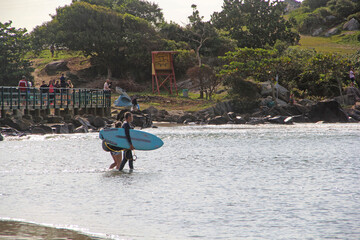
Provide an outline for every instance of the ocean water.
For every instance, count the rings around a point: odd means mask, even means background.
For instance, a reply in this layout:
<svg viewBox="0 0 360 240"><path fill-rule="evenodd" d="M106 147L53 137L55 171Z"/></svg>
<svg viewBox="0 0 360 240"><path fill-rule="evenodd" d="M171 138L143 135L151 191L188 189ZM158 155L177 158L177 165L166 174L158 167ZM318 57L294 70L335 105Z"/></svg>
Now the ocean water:
<svg viewBox="0 0 360 240"><path fill-rule="evenodd" d="M97 133L85 134L32 136L20 138L8 138L0 144L0 219L12 219L59 228L72 229L100 238L121 239L360 239L360 124L297 124L292 126L268 125L251 126L245 125L160 127L156 129L144 129L164 139L164 147L154 151L136 151L137 159L134 172L130 172L127 165L124 172L107 170L112 161L110 154L103 151ZM0 237L3 230L0 222Z"/></svg>

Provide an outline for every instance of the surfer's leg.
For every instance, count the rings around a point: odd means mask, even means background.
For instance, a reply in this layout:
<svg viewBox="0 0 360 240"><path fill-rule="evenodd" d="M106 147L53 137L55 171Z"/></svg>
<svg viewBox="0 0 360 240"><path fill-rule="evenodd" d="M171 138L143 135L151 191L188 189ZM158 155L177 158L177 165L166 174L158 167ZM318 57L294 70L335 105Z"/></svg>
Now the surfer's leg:
<svg viewBox="0 0 360 240"><path fill-rule="evenodd" d="M115 167L116 165L116 169L118 169L121 161L121 152L111 152L111 155L114 161L115 162L111 164L109 168L111 169Z"/></svg>
<svg viewBox="0 0 360 240"><path fill-rule="evenodd" d="M117 163L116 160L116 156L112 154L114 153L112 152L110 152L112 157L114 161L115 162L110 165L109 169L111 169L115 167Z"/></svg>
<svg viewBox="0 0 360 240"><path fill-rule="evenodd" d="M126 156L125 158L126 154L124 154L124 157L120 165L119 170L119 171L123 170L124 167L127 161Z"/></svg>
<svg viewBox="0 0 360 240"><path fill-rule="evenodd" d="M134 169L133 164L133 160L131 158L129 161L129 167L130 169Z"/></svg>

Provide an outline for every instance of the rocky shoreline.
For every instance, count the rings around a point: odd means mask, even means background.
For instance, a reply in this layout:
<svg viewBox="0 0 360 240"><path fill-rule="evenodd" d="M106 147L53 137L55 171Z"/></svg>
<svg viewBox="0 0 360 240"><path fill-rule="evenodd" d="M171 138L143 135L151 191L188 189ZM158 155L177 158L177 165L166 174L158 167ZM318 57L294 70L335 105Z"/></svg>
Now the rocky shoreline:
<svg viewBox="0 0 360 240"><path fill-rule="evenodd" d="M360 102L357 102L351 109L343 109L341 105L335 100L328 100L315 103L308 100L303 100L291 105L287 104L270 107L264 100L258 108L254 108L251 112L245 113L240 113L238 103L232 101L222 102L217 104L213 107L196 112L185 112L179 111L173 112L169 112L165 110L160 110L154 107L150 107L142 111L133 111L134 119L133 124L139 128L145 128L156 127L152 122L164 122L176 124L197 124L201 125L242 124L283 124L306 123L315 123L320 121L326 123L349 123L360 122ZM27 116L9 116L0 120L0 141L4 139L4 136L25 136L31 134L63 134L80 133L97 132L106 127L112 127L115 122L123 119L124 113L130 110L125 109L121 110L114 109L110 118L108 118L90 115L76 116L72 118L64 118L59 116L49 115L40 122L37 122Z"/></svg>
<svg viewBox="0 0 360 240"><path fill-rule="evenodd" d="M265 82L261 84L261 90L258 94L258 100L241 102L232 100L220 102L209 108L195 112L173 111L160 110L154 107L150 107L142 111L133 111L135 127L142 128L156 127L152 122L163 122L175 124L197 124L201 125L242 124L279 124L312 123L322 122L327 123L353 123L360 122L360 93L358 89L354 88L348 88L345 95L334 99L317 102L306 99L291 102L289 91L278 84L276 90L277 94L276 101L273 101L274 92L270 82ZM8 115L4 118L0 119L0 141L4 139L4 136L25 136L31 134L63 134L97 132L104 128L112 127L116 121L122 121L125 113L129 109L120 109L113 107L110 118L91 115L62 116L54 115L49 115L45 117L33 117L29 115ZM160 97L150 96L137 96L138 102L151 102ZM346 104L347 108L343 108L340 102Z"/></svg>

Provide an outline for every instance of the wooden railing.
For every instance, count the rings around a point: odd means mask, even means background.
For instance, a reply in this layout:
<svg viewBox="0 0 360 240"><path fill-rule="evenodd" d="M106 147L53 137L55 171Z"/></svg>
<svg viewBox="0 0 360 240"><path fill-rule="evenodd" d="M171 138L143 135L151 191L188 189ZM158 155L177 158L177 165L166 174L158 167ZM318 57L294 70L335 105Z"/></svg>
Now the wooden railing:
<svg viewBox="0 0 360 240"><path fill-rule="evenodd" d="M0 110L23 109L31 110L36 109L58 109L62 108L66 109L85 108L107 108L111 106L111 93L103 90L97 89L66 88L57 88L53 89L45 88L29 88L9 87L0 87Z"/></svg>

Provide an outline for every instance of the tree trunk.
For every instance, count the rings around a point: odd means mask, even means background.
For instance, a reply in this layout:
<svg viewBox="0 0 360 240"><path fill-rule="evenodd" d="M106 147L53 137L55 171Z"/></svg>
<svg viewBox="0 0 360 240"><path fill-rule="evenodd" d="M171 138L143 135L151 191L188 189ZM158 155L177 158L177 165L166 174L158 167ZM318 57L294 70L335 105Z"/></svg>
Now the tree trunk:
<svg viewBox="0 0 360 240"><path fill-rule="evenodd" d="M112 72L110 67L108 65L107 70L107 79L110 79L112 76Z"/></svg>

